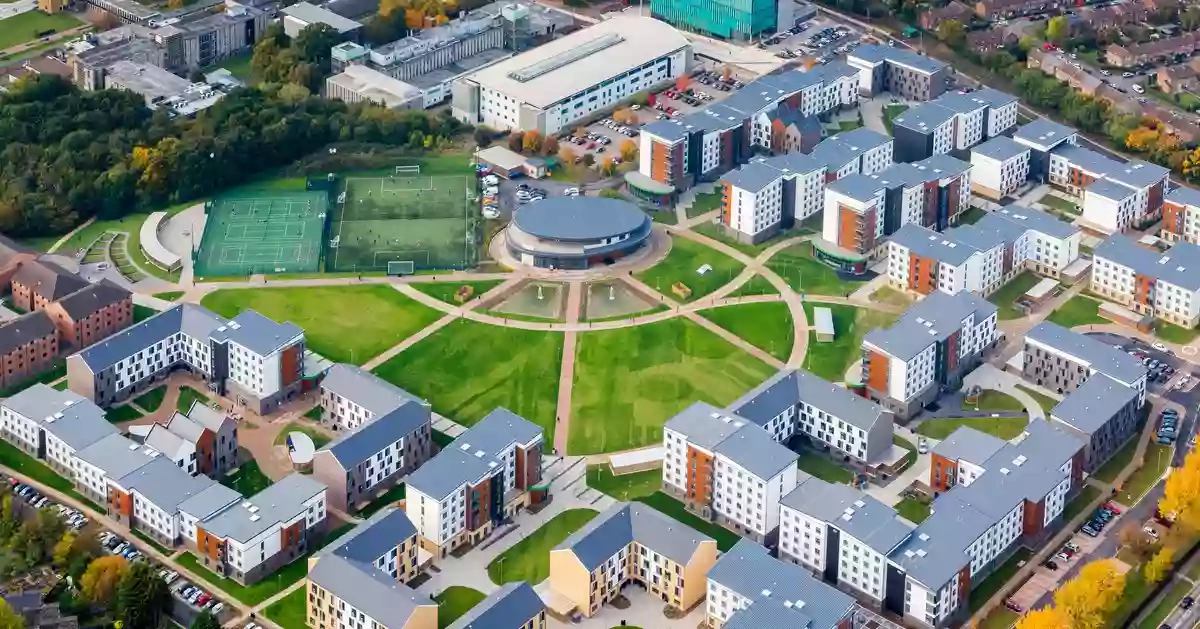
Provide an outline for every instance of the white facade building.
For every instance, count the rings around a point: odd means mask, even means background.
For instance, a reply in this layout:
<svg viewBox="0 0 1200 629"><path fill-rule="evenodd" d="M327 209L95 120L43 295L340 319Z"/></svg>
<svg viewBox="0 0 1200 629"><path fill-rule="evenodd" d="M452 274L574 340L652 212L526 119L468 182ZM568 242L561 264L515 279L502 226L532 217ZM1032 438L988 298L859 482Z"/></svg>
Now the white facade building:
<svg viewBox="0 0 1200 629"><path fill-rule="evenodd" d="M888 242L888 259L887 270L889 283L899 289L924 294L937 290L952 294L965 290L985 295L1000 287L1003 274L1003 242L980 242L968 243L949 232L941 234L916 224L902 226Z"/></svg>
<svg viewBox="0 0 1200 629"><path fill-rule="evenodd" d="M1049 182L1083 199L1083 219L1097 229L1110 233L1125 230L1131 226L1157 217L1163 208L1169 172L1166 168L1138 160L1121 163L1088 149L1064 143L1049 153ZM1133 192L1132 198L1120 187Z"/></svg>
<svg viewBox="0 0 1200 629"><path fill-rule="evenodd" d="M972 187L975 192L996 200L1013 194L1029 177L1031 152L1028 147L1005 136L999 136L977 146L972 150L971 161L973 168Z"/></svg>
<svg viewBox="0 0 1200 629"><path fill-rule="evenodd" d="M1116 234L1095 249L1091 285L1092 291L1139 313L1156 317L1187 328L1195 327L1200 321L1200 246L1184 241L1178 242L1167 251L1161 252L1140 245L1125 236Z"/></svg>
<svg viewBox="0 0 1200 629"><path fill-rule="evenodd" d="M884 245L885 186L877 179L859 174L852 174L827 184L825 193L822 236L825 240L845 249L867 257L874 257L878 249Z"/></svg>
<svg viewBox="0 0 1200 629"><path fill-rule="evenodd" d="M1168 193L1165 200L1162 226L1159 236L1169 242L1184 241L1196 244L1200 243L1200 191L1186 187L1180 187Z"/></svg>
<svg viewBox="0 0 1200 629"><path fill-rule="evenodd" d="M801 154L788 154L773 157L752 159L748 164L723 176L721 182L727 201L728 213L722 216L722 223L740 239L752 242L764 240L775 234L782 226L806 219L821 209L825 186L824 167L811 158Z"/></svg>

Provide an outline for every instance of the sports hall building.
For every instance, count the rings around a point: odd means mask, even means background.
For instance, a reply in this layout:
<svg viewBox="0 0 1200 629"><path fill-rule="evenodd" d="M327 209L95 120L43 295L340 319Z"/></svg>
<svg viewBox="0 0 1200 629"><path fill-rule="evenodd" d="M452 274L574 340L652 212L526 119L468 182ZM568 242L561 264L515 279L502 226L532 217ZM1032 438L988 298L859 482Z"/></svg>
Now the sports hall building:
<svg viewBox="0 0 1200 629"><path fill-rule="evenodd" d="M585 269L598 264L608 264L635 251L644 245L651 233L652 224L650 218L634 204L621 200L598 197L554 197L526 205L517 210L512 221L506 229L508 252L523 264L543 268L568 269Z"/></svg>

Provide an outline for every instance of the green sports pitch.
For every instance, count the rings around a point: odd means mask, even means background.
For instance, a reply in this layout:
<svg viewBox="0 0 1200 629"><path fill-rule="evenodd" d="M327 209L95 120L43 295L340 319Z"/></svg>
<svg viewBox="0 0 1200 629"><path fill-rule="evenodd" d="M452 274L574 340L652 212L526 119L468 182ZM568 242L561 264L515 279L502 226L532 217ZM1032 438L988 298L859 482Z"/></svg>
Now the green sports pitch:
<svg viewBox="0 0 1200 629"><path fill-rule="evenodd" d="M207 218L201 244L195 258L195 275L199 277L281 273L316 272L319 268L322 234L327 216L328 194L324 191L239 190L206 203Z"/></svg>

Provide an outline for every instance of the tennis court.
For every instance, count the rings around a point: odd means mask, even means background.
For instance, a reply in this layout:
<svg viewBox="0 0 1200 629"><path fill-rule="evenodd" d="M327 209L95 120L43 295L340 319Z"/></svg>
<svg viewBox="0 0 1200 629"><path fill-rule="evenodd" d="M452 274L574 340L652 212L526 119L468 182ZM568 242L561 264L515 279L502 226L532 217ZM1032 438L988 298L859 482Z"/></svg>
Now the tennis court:
<svg viewBox="0 0 1200 629"><path fill-rule="evenodd" d="M389 262L401 263L407 272L420 269L461 269L474 266L477 258L476 221L478 203L474 175L421 175L419 166L398 167L396 174L371 177L347 176L333 212L326 270L343 272L389 270Z"/></svg>
<svg viewBox="0 0 1200 629"><path fill-rule="evenodd" d="M200 248L196 255L195 274L200 277L211 276L318 272L322 237L328 202L326 191L253 191L241 190L206 203L207 220Z"/></svg>

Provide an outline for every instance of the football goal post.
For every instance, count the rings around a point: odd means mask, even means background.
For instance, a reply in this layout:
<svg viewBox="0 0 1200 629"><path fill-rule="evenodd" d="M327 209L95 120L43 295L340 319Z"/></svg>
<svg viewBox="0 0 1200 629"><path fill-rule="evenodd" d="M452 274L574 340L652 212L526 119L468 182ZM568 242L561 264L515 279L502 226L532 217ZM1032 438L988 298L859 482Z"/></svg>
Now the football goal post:
<svg viewBox="0 0 1200 629"><path fill-rule="evenodd" d="M415 273L414 261L389 261L387 264L387 274L390 276L398 276L411 275Z"/></svg>
<svg viewBox="0 0 1200 629"><path fill-rule="evenodd" d="M409 176L415 176L420 174L420 165L411 165L409 166L395 166L395 175L398 176L404 175Z"/></svg>

